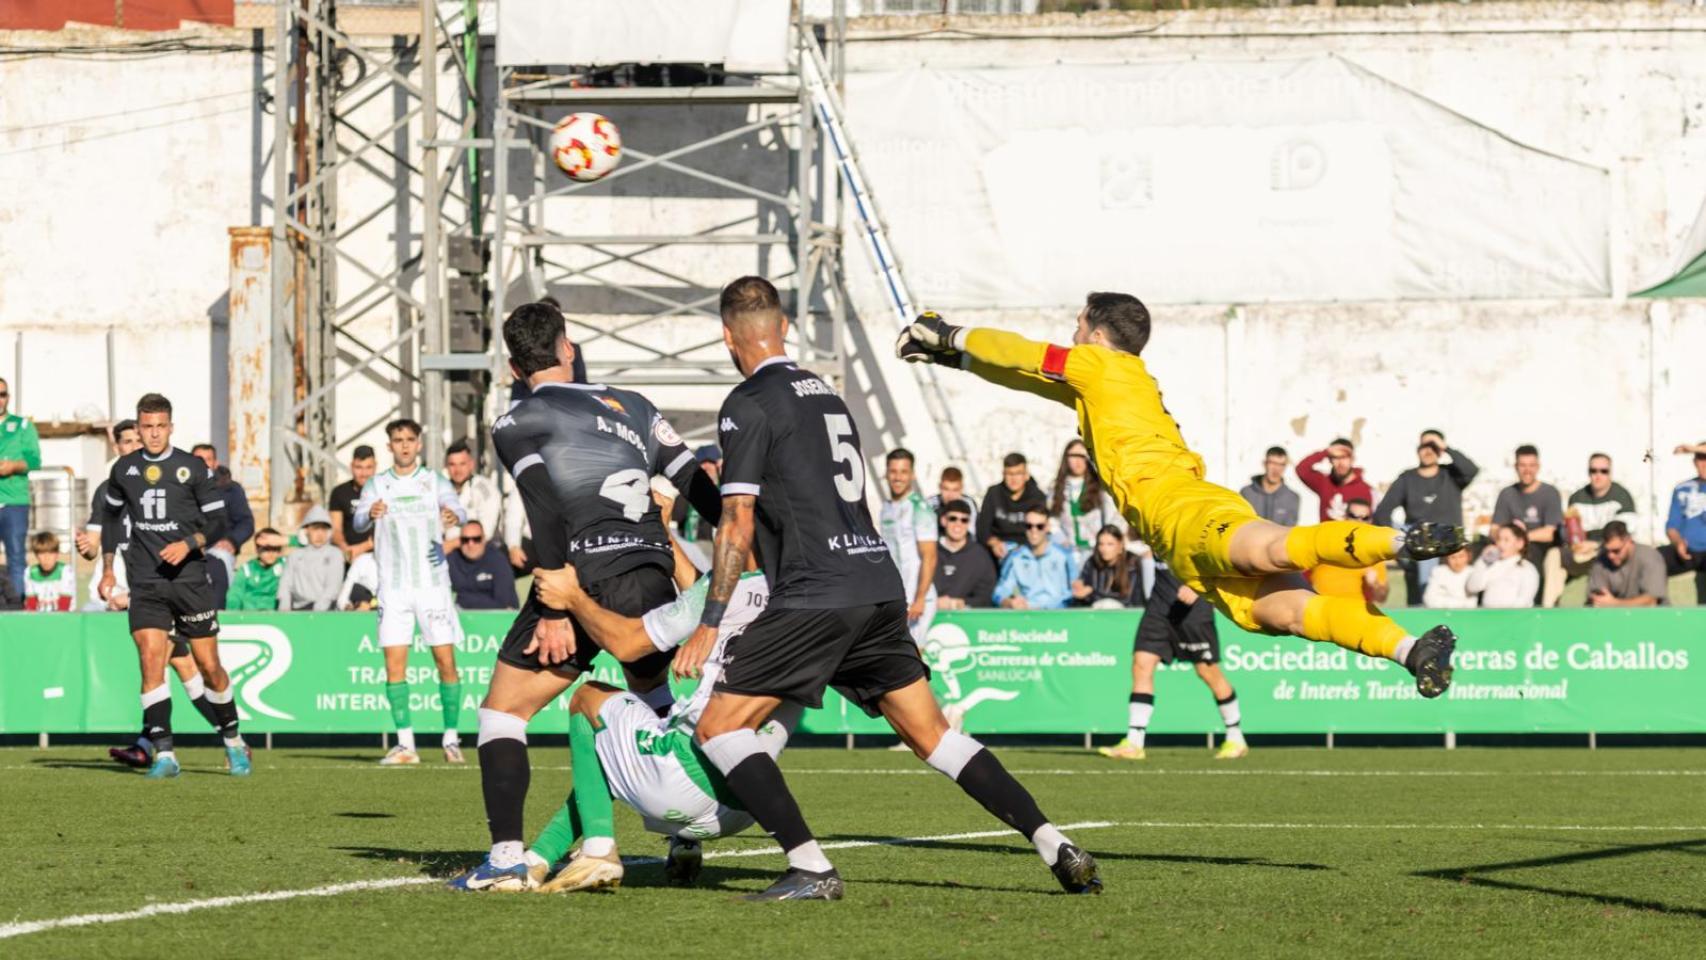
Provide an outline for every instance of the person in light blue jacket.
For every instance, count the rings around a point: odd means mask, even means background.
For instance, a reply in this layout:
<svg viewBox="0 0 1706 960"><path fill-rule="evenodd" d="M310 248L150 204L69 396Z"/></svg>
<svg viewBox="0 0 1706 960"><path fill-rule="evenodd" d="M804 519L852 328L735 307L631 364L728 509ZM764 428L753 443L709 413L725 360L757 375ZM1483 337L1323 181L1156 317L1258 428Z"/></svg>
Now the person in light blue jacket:
<svg viewBox="0 0 1706 960"><path fill-rule="evenodd" d="M1049 538L1049 515L1045 510L1033 509L1025 514L1026 548L1010 551L1003 562L993 599L1003 609L1063 609L1071 598L1071 582L1075 572L1072 553Z"/></svg>
<svg viewBox="0 0 1706 960"><path fill-rule="evenodd" d="M1697 476L1678 484L1673 492L1667 518L1666 535L1669 542L1659 551L1666 564L1668 577L1693 571L1698 604L1706 604L1706 441L1699 444L1685 444L1676 448L1677 454L1692 453Z"/></svg>

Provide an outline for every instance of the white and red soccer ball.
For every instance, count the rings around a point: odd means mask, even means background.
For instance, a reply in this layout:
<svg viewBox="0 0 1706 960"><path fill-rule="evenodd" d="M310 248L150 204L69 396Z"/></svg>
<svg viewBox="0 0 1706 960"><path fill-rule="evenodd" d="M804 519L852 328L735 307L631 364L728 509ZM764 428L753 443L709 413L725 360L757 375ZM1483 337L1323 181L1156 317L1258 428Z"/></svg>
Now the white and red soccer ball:
<svg viewBox="0 0 1706 960"><path fill-rule="evenodd" d="M621 137L617 126L606 117L595 113L573 113L556 124L550 140L551 153L555 162L569 178L581 182L596 181L609 174L618 165L621 154Z"/></svg>

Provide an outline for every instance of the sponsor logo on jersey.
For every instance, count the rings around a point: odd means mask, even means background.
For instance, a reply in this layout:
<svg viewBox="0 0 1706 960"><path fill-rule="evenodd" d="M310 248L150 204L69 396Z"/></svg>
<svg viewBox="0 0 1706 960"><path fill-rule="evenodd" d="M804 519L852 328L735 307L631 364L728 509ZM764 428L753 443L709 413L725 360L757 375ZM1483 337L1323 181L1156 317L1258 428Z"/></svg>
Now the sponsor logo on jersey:
<svg viewBox="0 0 1706 960"><path fill-rule="evenodd" d="M137 476L141 474L136 467L137 466L132 465L127 471L126 476Z"/></svg>
<svg viewBox="0 0 1706 960"><path fill-rule="evenodd" d="M652 432L655 438L664 446L676 446L681 444L682 440L666 419L660 416L655 419Z"/></svg>
<svg viewBox="0 0 1706 960"><path fill-rule="evenodd" d="M162 475L161 469L155 465L149 465L145 470L143 475L146 481L150 484L157 484Z"/></svg>
<svg viewBox="0 0 1706 960"><path fill-rule="evenodd" d="M511 414L506 413L495 421L492 428L494 432L510 426L514 426L516 422L514 418Z"/></svg>
<svg viewBox="0 0 1706 960"><path fill-rule="evenodd" d="M720 427L720 431L725 433L738 431L738 426L730 417L725 417L721 419Z"/></svg>
<svg viewBox="0 0 1706 960"><path fill-rule="evenodd" d="M182 466L176 469L175 477L179 483L187 483L190 478L190 469Z"/></svg>
<svg viewBox="0 0 1706 960"><path fill-rule="evenodd" d="M626 415L627 412L625 406L619 401L612 397L600 396L594 398L608 409L617 413Z"/></svg>

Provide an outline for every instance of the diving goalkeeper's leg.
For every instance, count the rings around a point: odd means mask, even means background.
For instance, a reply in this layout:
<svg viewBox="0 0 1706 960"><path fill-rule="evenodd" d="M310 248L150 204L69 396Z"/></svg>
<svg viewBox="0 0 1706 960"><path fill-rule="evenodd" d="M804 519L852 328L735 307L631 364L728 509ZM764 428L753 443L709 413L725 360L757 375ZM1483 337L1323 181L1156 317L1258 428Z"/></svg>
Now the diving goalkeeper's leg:
<svg viewBox="0 0 1706 960"><path fill-rule="evenodd" d="M1319 595L1309 588L1298 574L1271 576L1265 579L1250 610L1254 621L1263 630L1288 633L1314 641L1332 643L1368 656L1389 659L1404 665L1416 678L1418 692L1425 698L1439 697L1451 683L1451 657L1457 638L1442 624L1417 637L1409 636L1402 628L1373 605L1357 599Z"/></svg>
<svg viewBox="0 0 1706 960"><path fill-rule="evenodd" d="M1455 552L1465 544L1463 528L1434 522L1416 523L1403 530L1353 521L1327 521L1313 526L1285 527L1262 519L1241 524L1225 543L1229 560L1240 575L1249 576L1305 571L1325 565L1358 570L1395 559L1423 560Z"/></svg>

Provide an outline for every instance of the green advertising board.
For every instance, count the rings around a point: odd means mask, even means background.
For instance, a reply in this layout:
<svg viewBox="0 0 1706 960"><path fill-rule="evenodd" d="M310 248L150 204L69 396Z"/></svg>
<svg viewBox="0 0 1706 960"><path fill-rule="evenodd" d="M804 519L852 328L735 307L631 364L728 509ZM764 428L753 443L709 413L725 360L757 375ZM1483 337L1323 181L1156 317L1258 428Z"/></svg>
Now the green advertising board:
<svg viewBox="0 0 1706 960"><path fill-rule="evenodd" d="M1706 732L1706 610L1690 609L1505 611L1397 611L1397 619L1413 632L1445 620L1460 636L1455 684L1444 699L1423 702L1403 668L1324 644L1251 635L1220 622L1223 666L1239 694L1246 730L1253 733ZM940 614L924 649L938 697L974 733L1113 733L1125 729L1132 640L1140 615L1137 611L966 611ZM234 678L244 727L250 732L377 733L391 728L374 615L353 613L233 613L222 614L221 657ZM0 614L0 733L129 732L139 723L136 655L122 614ZM1187 662L1158 670L1153 733L1198 733L1220 727L1212 699ZM471 728L511 615L470 611L462 615L466 638L458 653L464 699L461 722ZM415 649L408 665L416 723L424 733L439 729L437 673L425 648ZM829 692L822 710L809 712L802 729L815 733L879 733L887 727ZM542 712L532 726L541 733L567 731L566 696ZM181 730L192 733L200 722L177 691ZM598 679L620 684L620 670L603 656L594 670Z"/></svg>

